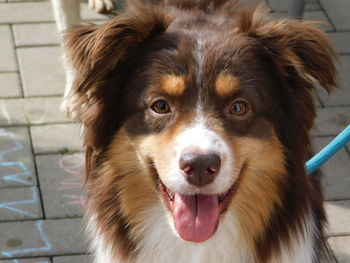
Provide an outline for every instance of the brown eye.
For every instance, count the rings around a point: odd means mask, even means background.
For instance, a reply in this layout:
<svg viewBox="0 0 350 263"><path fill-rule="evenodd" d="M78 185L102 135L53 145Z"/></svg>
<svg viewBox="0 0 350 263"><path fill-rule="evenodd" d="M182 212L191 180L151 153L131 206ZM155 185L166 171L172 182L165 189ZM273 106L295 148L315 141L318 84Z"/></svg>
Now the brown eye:
<svg viewBox="0 0 350 263"><path fill-rule="evenodd" d="M165 101L164 100L161 100L154 102L151 107L151 109L155 112L159 114L165 114L170 112L170 108L169 104Z"/></svg>
<svg viewBox="0 0 350 263"><path fill-rule="evenodd" d="M237 101L233 103L229 111L231 115L232 114L238 116L242 116L248 112L249 110L248 104L246 102L242 101Z"/></svg>

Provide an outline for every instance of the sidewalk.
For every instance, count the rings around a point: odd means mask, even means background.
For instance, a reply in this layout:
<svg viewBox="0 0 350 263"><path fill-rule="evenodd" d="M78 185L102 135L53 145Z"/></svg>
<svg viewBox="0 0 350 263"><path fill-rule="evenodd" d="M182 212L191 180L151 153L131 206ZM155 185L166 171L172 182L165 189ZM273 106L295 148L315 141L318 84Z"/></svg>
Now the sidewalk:
<svg viewBox="0 0 350 263"><path fill-rule="evenodd" d="M0 0L0 263L88 263L90 257L86 255L88 247L82 226L82 208L86 197L80 190L80 176L83 163L79 125L66 118L59 110L59 106L65 85L64 74L60 59L61 54L50 2L37 0L26 1L16 0ZM323 92L319 93L317 127L313 131L313 139L316 151L321 149L350 122L350 0L314 0L307 5L305 19L320 20L328 23L325 28L336 43L341 63L339 69L343 90L337 92L330 98ZM329 219L328 240L339 263L350 263L350 144L324 166L324 186L327 212ZM83 4L82 18L92 21L104 21L105 17L94 13L88 9L87 4ZM283 12L283 6L278 4L280 0L270 0L275 9Z"/></svg>

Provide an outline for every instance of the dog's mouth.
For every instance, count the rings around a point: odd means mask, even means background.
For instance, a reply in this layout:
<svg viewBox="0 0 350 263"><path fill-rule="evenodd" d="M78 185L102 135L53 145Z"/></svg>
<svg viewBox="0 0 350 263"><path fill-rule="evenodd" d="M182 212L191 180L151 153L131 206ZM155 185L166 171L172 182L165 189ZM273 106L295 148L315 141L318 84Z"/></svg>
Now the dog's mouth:
<svg viewBox="0 0 350 263"><path fill-rule="evenodd" d="M187 195L173 192L166 187L164 183L163 184L159 178L158 183L158 187L162 197L163 201L172 214L176 230L182 239L192 242L204 242L214 235L218 227L219 223L220 215L226 211L232 199L236 192L238 184L238 179L231 187L228 191L222 194L205 195L201 194Z"/></svg>

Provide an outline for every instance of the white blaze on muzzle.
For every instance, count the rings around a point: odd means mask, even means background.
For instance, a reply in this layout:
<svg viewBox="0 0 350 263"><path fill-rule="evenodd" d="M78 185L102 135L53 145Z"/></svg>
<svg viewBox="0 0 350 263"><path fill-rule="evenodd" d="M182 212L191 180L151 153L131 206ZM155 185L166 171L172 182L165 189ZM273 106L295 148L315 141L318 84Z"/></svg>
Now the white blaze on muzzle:
<svg viewBox="0 0 350 263"><path fill-rule="evenodd" d="M235 176L232 172L233 162L234 162L232 152L228 145L220 135L206 127L202 122L182 131L175 140L175 154L170 163L170 174L164 176L167 178L161 178L167 187L172 191L190 195L198 193L207 194L219 194L228 190L232 185L235 180ZM200 187L194 186L187 181L183 171L181 170L179 165L182 154L187 153L193 153L204 154L217 154L220 158L221 161L219 174L216 177L211 183Z"/></svg>

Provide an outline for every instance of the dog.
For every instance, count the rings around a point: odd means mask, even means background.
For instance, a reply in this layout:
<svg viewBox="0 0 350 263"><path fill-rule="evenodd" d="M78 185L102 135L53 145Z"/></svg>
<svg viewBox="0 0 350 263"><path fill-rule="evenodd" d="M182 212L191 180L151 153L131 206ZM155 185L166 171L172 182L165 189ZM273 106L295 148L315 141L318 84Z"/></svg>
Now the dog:
<svg viewBox="0 0 350 263"><path fill-rule="evenodd" d="M74 109L77 117L84 125L84 142L86 153L86 188L88 195L86 210L87 226L96 263L182 262L259 263L308 263L333 262L325 241L324 229L326 222L319 174L306 175L304 164L312 155L309 134L315 118L314 92L317 81L328 93L338 86L335 64L335 53L329 38L315 23L292 20L272 20L264 7L248 8L232 0L195 0L139 1L133 0L123 14L102 25L82 25L74 27L66 33L64 46L75 73L72 89Z"/></svg>

